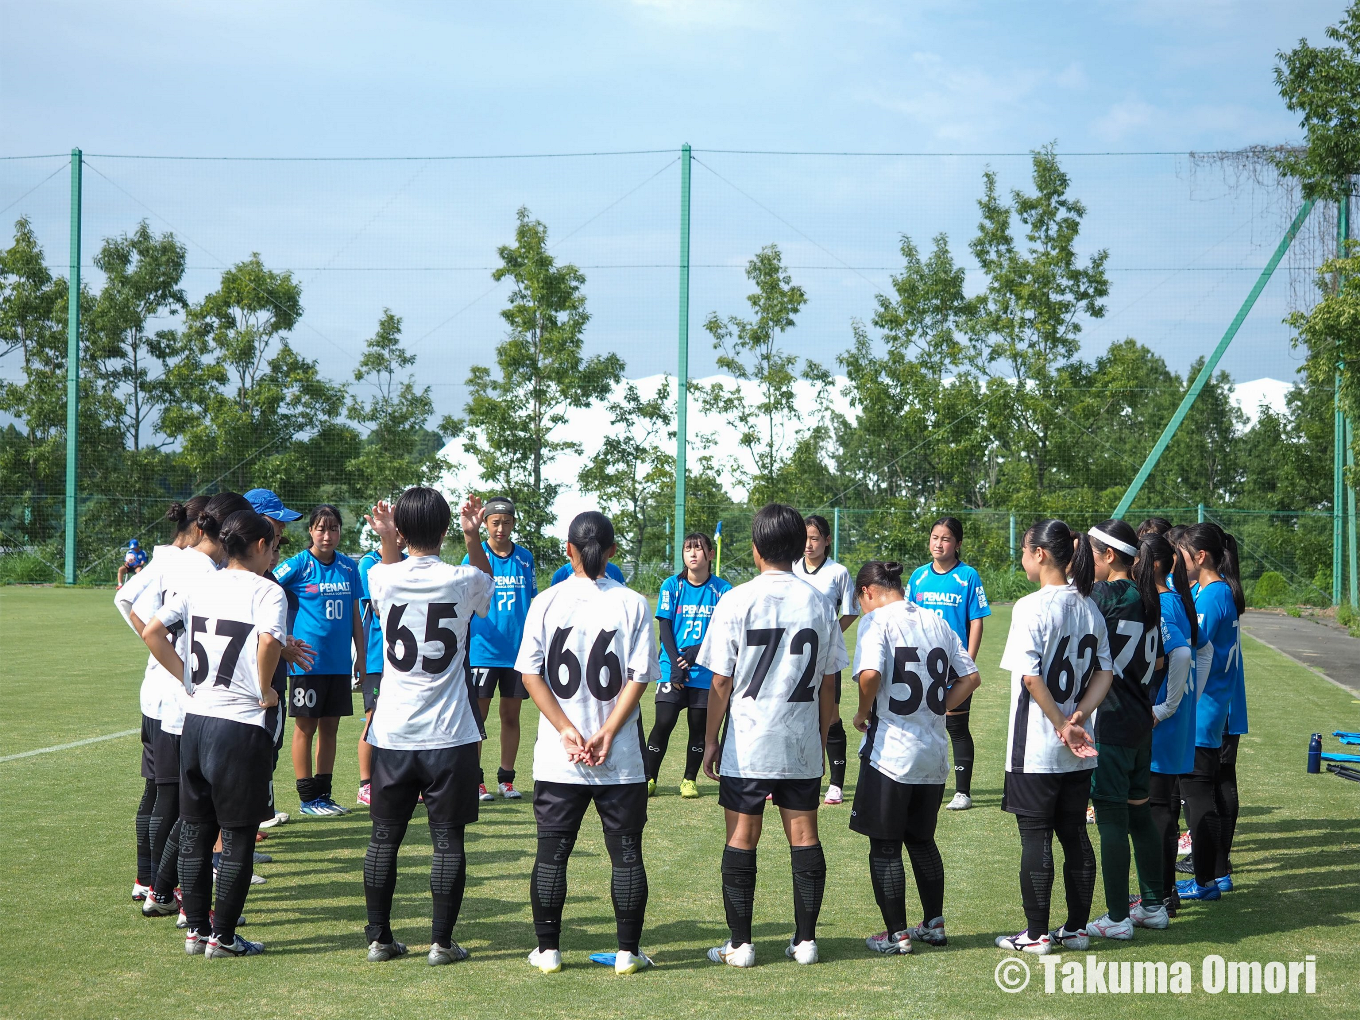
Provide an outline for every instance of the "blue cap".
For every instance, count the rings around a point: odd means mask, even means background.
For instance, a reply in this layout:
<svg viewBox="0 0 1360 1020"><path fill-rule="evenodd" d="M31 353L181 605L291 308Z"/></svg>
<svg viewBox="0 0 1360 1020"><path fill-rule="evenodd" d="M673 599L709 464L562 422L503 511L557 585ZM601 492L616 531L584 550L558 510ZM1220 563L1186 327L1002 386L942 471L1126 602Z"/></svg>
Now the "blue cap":
<svg viewBox="0 0 1360 1020"><path fill-rule="evenodd" d="M139 540L134 538L129 541L129 549L135 549L139 548Z"/></svg>
<svg viewBox="0 0 1360 1020"><path fill-rule="evenodd" d="M244 497L252 506L258 514L282 522L289 522L299 520L302 515L285 507L278 495L271 490L260 488L256 488L245 493Z"/></svg>

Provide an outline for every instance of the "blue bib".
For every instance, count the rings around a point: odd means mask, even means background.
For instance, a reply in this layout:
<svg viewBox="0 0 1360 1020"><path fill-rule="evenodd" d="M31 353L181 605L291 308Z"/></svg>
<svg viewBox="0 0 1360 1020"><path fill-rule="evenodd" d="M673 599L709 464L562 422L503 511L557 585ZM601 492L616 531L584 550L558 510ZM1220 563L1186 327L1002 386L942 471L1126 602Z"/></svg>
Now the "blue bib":
<svg viewBox="0 0 1360 1020"><path fill-rule="evenodd" d="M967 650L970 621L991 616L989 604L978 573L971 565L960 562L946 574L936 573L933 563L926 563L911 575L907 597L919 607L934 612L947 623Z"/></svg>
<svg viewBox="0 0 1360 1020"><path fill-rule="evenodd" d="M534 557L527 549L514 544L509 556L502 558L494 553L486 541L482 545L492 566L494 588L488 615L484 618L473 616L470 623L469 665L475 668L512 668L516 660L530 603L537 593ZM469 564L469 558L464 555L463 564Z"/></svg>
<svg viewBox="0 0 1360 1020"><path fill-rule="evenodd" d="M1191 647L1192 658L1185 691L1174 715L1156 725L1152 734L1152 771L1168 775L1182 775L1193 771L1195 740L1195 723L1197 694L1195 666ZM1160 594L1163 646L1167 658L1177 648L1190 646L1190 626L1180 597L1173 592ZM1167 694L1167 681L1164 677L1153 704L1165 703Z"/></svg>
<svg viewBox="0 0 1360 1020"><path fill-rule="evenodd" d="M730 583L719 577L712 576L701 585L695 585L679 575L672 575L661 585L655 617L671 621L676 647L681 649L702 643L715 606L723 595L733 587ZM707 669L691 666L685 685L698 689L710 689L713 673ZM673 664L663 644L659 656L662 674L661 682L669 682Z"/></svg>

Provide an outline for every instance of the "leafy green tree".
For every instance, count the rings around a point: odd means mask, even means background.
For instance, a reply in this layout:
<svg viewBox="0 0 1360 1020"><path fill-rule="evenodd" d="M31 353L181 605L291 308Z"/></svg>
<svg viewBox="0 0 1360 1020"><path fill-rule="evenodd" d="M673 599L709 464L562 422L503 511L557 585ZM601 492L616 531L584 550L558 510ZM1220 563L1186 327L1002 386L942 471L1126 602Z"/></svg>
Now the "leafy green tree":
<svg viewBox="0 0 1360 1020"><path fill-rule="evenodd" d="M738 429L737 442L749 456L749 468L735 460L728 466L739 477L749 480L750 501L755 506L779 497L777 475L792 443L796 443L797 421L794 382L799 378L797 357L779 347L779 338L795 325L795 317L807 300L804 289L794 284L783 266L779 247L769 244L747 263L746 276L757 288L747 298L754 314L751 320L732 315L725 319L712 312L704 324L718 353L717 365L737 380L755 383L759 399L749 400L740 387L715 384L698 394L705 412L722 416ZM825 388L831 380L827 371L813 361L805 361L801 377Z"/></svg>
<svg viewBox="0 0 1360 1020"><path fill-rule="evenodd" d="M606 398L623 373L624 361L614 354L583 357L583 333L589 320L584 292L585 276L572 263L558 265L549 250L547 227L522 207L518 213L514 243L497 248L501 264L493 273L494 280L510 279L514 284L507 307L500 311L508 332L496 348L497 376L487 366L473 365L466 382L471 395L465 406L465 420L445 419L440 431L454 436L467 429L466 446L478 460L483 478L516 501L523 544L545 561L559 554L556 542L546 535L559 485L544 480L543 469L565 452L580 452L580 443L558 436L568 408L582 408Z"/></svg>

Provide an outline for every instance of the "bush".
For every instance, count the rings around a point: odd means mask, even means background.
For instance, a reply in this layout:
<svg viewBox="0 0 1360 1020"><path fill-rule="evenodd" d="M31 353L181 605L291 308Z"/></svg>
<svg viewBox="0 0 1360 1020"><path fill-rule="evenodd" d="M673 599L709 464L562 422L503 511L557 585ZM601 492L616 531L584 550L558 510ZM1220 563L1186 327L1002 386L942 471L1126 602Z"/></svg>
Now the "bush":
<svg viewBox="0 0 1360 1020"><path fill-rule="evenodd" d="M1291 600L1291 587L1283 575L1275 571L1266 571L1260 577L1252 589L1249 601L1251 605L1259 607L1283 605Z"/></svg>
<svg viewBox="0 0 1360 1020"><path fill-rule="evenodd" d="M979 571L983 586L989 601L997 603L1012 602L1036 590L1036 586L1030 582L1022 571L1002 568L993 570L983 569Z"/></svg>
<svg viewBox="0 0 1360 1020"><path fill-rule="evenodd" d="M35 552L24 550L17 550L0 556L0 584L45 584L62 583L62 574Z"/></svg>
<svg viewBox="0 0 1360 1020"><path fill-rule="evenodd" d="M1336 622L1343 627L1350 628L1357 622L1357 614L1355 608L1348 603L1343 602L1338 605L1336 609Z"/></svg>

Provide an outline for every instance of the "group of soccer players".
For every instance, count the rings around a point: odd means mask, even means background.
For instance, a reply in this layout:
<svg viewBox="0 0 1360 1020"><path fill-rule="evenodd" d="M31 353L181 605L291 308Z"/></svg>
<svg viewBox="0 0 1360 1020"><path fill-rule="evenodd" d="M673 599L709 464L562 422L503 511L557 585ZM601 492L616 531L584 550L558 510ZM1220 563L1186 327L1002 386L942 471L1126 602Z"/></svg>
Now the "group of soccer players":
<svg viewBox="0 0 1360 1020"><path fill-rule="evenodd" d="M842 670L852 669L861 762L849 827L869 839L870 882L886 928L865 943L887 955L945 943L943 861L934 837L953 745L955 792L948 809L969 809L974 748L967 722L988 603L977 572L960 560L963 525L947 516L930 529L930 561L904 580L900 563L868 561L854 578L829 556L827 521L771 503L752 522L753 580L735 587L712 574L713 544L701 533L685 537L683 570L663 584L655 611L616 574L613 523L595 511L574 518L567 537L568 562L539 594L532 554L512 541L516 511L511 500L468 498L457 514L467 552L458 566L441 557L454 512L436 489L414 487L365 518L381 547L356 562L339 552L340 510L321 504L308 519L309 548L280 564L284 524L301 518L266 489L196 498L170 508L176 534L114 598L151 653L142 687L144 793L137 815L138 875L133 894L148 917L179 913L187 952L213 959L259 954L264 946L236 934L259 854L260 829L286 820L271 795L286 708L294 717L292 756L303 814L344 814L331 793L339 719L352 713L351 674L363 689L359 798L373 822L363 870L370 962L407 954L389 925L398 852L418 802L424 802L433 846L431 966L466 958L453 936L467 878L464 835L484 800L521 798L515 783L523 698L539 710L533 769L537 849L529 889L537 945L528 962L545 973L559 971L568 864L587 808L596 805L610 860L619 975L652 965L640 946L648 894L642 835L669 739L684 708L689 738L680 796L697 798L699 770L716 782L727 822L720 881L730 938L707 953L712 962L750 968L757 853L766 801L778 808L790 848L795 928L785 953L799 964L813 964L827 866L818 835L818 807L842 803L848 745L839 710ZM1003 808L1018 817L1025 928L997 945L1031 953L1087 946L1091 935L1131 939L1134 927L1165 928L1181 899L1215 899L1232 886L1228 858L1236 816L1235 745L1247 726L1236 618L1242 607L1234 541L1211 523L1179 528L1152 518L1137 530L1115 519L1078 534L1060 520L1036 523L1023 538L1023 569L1041 589L1016 603L1002 664L1012 675ZM481 766L486 717L497 691L502 738L494 794ZM1055 832L1064 850L1067 918L1055 932L1048 929ZM1090 920L1096 861L1085 829L1090 801L1100 836L1107 914ZM1191 832L1195 877L1172 886L1182 803ZM907 922L904 846L923 909L919 925ZM655 726L644 739L639 702L655 680ZM862 615L852 665L842 635ZM1141 896L1128 897L1131 841Z"/></svg>

